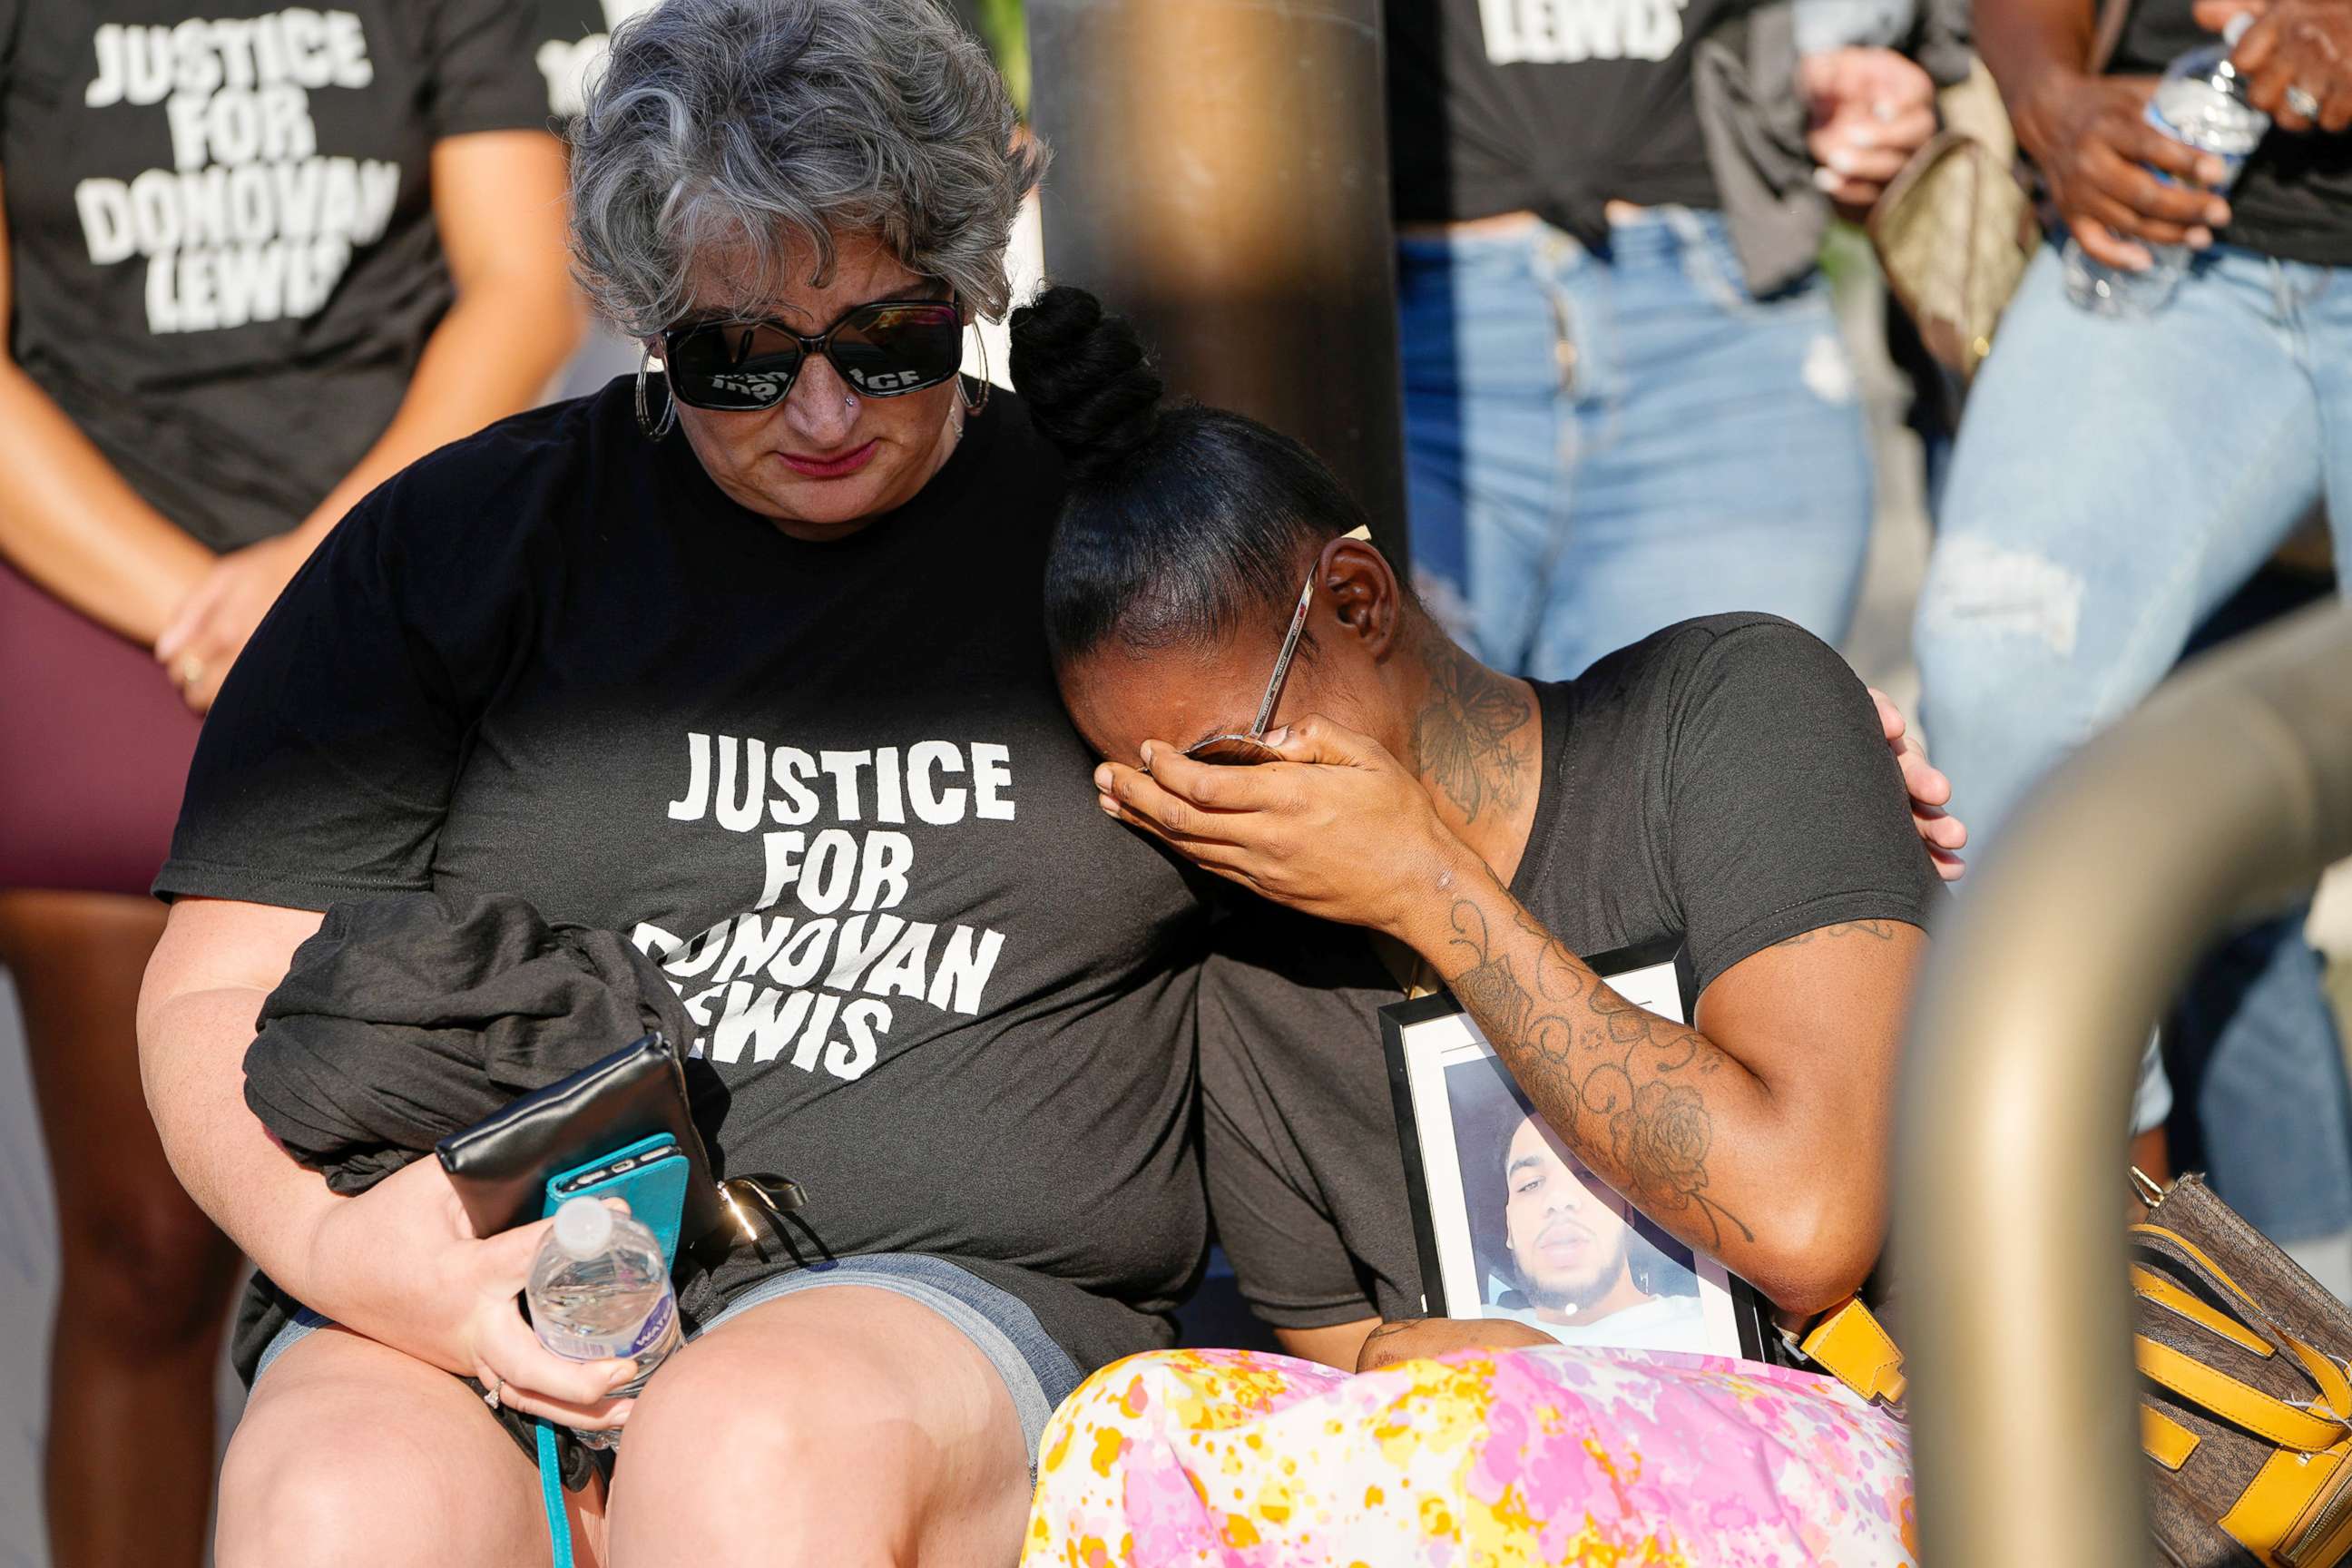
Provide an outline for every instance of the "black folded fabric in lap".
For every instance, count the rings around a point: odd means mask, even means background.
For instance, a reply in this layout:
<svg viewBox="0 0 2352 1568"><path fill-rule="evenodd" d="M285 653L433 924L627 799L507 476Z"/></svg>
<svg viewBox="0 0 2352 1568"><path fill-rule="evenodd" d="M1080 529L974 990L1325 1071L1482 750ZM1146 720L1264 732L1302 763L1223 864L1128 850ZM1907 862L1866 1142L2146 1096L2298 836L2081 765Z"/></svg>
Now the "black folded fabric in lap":
<svg viewBox="0 0 2352 1568"><path fill-rule="evenodd" d="M246 1059L246 1101L272 1134L339 1194L356 1194L426 1152L439 1138L474 1124L521 1095L572 1074L656 1028L673 1042L693 1037L682 1005L652 961L614 932L544 920L528 900L501 894L453 909L421 891L341 902L328 909L319 931L297 949L284 980L264 1003ZM232 1334L232 1362L249 1386L268 1342L292 1320L298 1302L258 1273L249 1286ZM564 1485L579 1490L596 1461L565 1432L560 1443ZM534 1451L530 1420L502 1408L497 1416L527 1455Z"/></svg>
<svg viewBox="0 0 2352 1568"><path fill-rule="evenodd" d="M614 932L544 920L526 900L499 894L452 910L422 891L337 903L294 955L287 975L264 1004L246 1061L246 1101L274 1136L339 1194L358 1194L428 1150L438 1138L474 1124L521 1095L576 1072L655 1028L675 1042L692 1037L682 1005L652 961Z"/></svg>

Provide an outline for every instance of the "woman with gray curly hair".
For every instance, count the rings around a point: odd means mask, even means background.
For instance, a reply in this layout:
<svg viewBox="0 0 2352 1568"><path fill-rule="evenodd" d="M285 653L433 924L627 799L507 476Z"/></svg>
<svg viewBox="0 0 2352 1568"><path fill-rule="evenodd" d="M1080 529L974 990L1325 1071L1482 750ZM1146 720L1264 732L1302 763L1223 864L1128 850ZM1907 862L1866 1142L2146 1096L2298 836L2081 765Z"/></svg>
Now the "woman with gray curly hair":
<svg viewBox="0 0 2352 1568"><path fill-rule="evenodd" d="M510 419L411 467L344 520L239 659L205 731L161 893L177 901L142 997L142 1065L177 1173L268 1277L239 1337L254 1391L225 1467L217 1556L226 1568L367 1558L514 1564L547 1551L532 1469L493 1407L625 1434L608 1479L586 1476L571 1506L598 1561L1009 1563L1017 1554L1037 1432L1087 1370L1170 1340L1167 1313L1203 1252L1206 1219L1191 1142L1192 982L1203 913L1173 864L1102 815L1046 667L1040 591L1061 466L1016 397L957 375L966 324L1005 310L1007 229L1042 168L983 54L928 0L669 0L621 29L577 129L572 172L576 268L605 314L645 343L645 365L593 396ZM731 1258L680 1302L693 1334L635 1401L614 1401L630 1363L566 1362L541 1348L515 1306L542 1226L477 1238L430 1159L345 1198L272 1142L241 1097L239 1064L258 1007L331 902L394 891L522 896L550 920L624 932L665 970L690 1017L698 1107L721 1172L791 1171L810 1194L792 1244Z"/></svg>

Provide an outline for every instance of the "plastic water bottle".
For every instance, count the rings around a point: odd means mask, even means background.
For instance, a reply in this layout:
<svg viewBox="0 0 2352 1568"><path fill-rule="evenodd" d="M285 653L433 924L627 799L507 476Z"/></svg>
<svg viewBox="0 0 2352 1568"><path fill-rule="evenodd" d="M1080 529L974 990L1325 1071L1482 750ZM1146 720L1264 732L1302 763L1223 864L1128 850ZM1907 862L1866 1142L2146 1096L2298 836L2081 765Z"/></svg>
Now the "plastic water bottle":
<svg viewBox="0 0 2352 1568"><path fill-rule="evenodd" d="M616 1398L633 1397L680 1341L680 1326L667 1266L650 1229L593 1197L580 1196L563 1202L532 1266L527 1290L534 1329L542 1344L557 1354L579 1361L633 1359L639 1374L614 1394ZM582 1442L592 1447L610 1447L621 1435L616 1428L579 1434Z"/></svg>
<svg viewBox="0 0 2352 1568"><path fill-rule="evenodd" d="M2170 138L2220 159L2226 171L2216 190L2227 192L2248 157L2270 127L2269 116L2246 102L2244 84L2228 56L2255 18L2250 13L2232 17L2221 42L2182 54L2166 68L2145 110L2147 122ZM2147 245L2154 264L2141 272L2115 268L2092 258L2070 236L2063 258L2069 298L2080 308L2109 318L2136 319L2152 315L2170 301L2192 254L2188 247Z"/></svg>

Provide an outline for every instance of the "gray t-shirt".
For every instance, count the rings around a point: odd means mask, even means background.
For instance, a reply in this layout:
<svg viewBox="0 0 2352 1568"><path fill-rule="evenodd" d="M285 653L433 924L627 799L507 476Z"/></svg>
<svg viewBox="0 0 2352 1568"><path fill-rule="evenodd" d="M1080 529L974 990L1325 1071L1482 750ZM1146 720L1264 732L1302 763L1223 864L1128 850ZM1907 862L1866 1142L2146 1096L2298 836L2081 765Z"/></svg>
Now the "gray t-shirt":
<svg viewBox="0 0 2352 1568"><path fill-rule="evenodd" d="M1906 792L1864 689L1836 653L1806 632L1769 616L1740 613L1685 622L1610 656L1571 683L1538 685L1545 763L1535 819L1511 891L1573 952L1593 954L1667 937L1684 942L1700 990L1751 953L1821 925L1879 918L1926 926L1944 894L1909 818ZM1266 1323L1293 1328L1420 1315L1423 1288L1377 1011L1402 994L1362 933L1257 904L1226 924L1203 973L1200 1000L1203 1131L1213 1218L1245 1297Z"/></svg>

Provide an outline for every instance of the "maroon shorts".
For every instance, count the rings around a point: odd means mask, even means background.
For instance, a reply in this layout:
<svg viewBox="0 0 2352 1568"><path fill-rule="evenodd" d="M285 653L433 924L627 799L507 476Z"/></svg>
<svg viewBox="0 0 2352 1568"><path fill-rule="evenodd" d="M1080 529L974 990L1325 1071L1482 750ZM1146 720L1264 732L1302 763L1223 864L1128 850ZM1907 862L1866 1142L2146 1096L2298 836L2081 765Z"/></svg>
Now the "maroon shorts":
<svg viewBox="0 0 2352 1568"><path fill-rule="evenodd" d="M0 561L0 887L144 893L166 857L200 723L148 652L63 605Z"/></svg>

